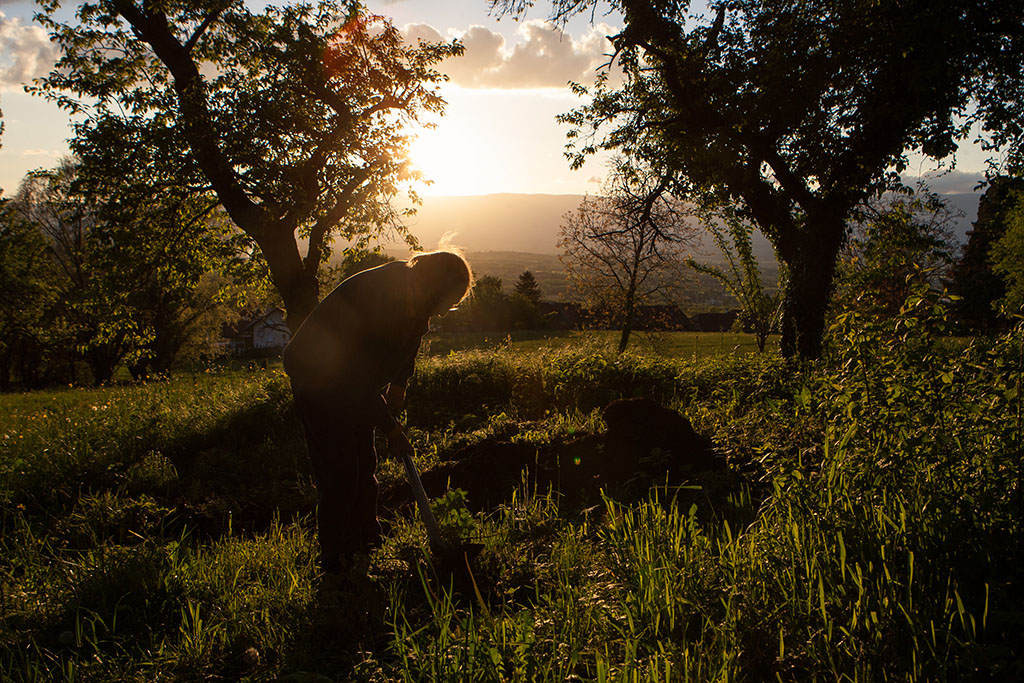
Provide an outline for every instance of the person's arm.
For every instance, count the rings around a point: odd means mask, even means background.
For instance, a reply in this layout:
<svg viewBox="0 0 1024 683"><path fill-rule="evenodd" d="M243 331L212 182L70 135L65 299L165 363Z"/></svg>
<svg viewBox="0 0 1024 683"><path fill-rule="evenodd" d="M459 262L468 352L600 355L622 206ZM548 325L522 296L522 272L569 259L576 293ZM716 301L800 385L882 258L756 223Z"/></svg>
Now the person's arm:
<svg viewBox="0 0 1024 683"><path fill-rule="evenodd" d="M414 456L414 450L401 424L396 422L395 427L386 436L387 446L391 456L397 458L405 455Z"/></svg>
<svg viewBox="0 0 1024 683"><path fill-rule="evenodd" d="M401 426L397 419L394 417L387 401L384 396L378 394L376 400L374 400L370 408L370 422L385 435L389 434L394 430L396 426Z"/></svg>
<svg viewBox="0 0 1024 683"><path fill-rule="evenodd" d="M415 362L420 346L418 344L416 349L411 355L389 384L386 395L386 402L393 415L403 411L405 404L405 397L408 381L415 372Z"/></svg>
<svg viewBox="0 0 1024 683"><path fill-rule="evenodd" d="M392 414L384 397L380 396L378 401L374 402L374 425L385 435L389 454L393 457L400 457L404 454L414 455L413 448L406 435L403 426Z"/></svg>
<svg viewBox="0 0 1024 683"><path fill-rule="evenodd" d="M372 423L385 435L389 454L393 457L400 457L404 454L414 455L413 448L407 437L403 426L393 415L384 396L379 396L379 400L374 402L372 408Z"/></svg>
<svg viewBox="0 0 1024 683"><path fill-rule="evenodd" d="M392 381L389 385L385 397L386 403L392 415L399 413L404 409L406 386L404 382L400 384L396 381Z"/></svg>

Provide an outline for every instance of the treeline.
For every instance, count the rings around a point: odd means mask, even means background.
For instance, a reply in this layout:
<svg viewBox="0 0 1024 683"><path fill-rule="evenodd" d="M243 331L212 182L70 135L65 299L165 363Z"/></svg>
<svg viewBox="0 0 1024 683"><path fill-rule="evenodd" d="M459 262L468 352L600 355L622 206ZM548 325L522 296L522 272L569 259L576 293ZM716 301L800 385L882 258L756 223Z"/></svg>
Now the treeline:
<svg viewBox="0 0 1024 683"><path fill-rule="evenodd" d="M30 175L13 198L4 199L0 211L0 389L70 383L104 383L123 365L135 379L167 373L176 361L210 355L216 348L224 325L236 319L246 306L258 304L266 291L258 259L252 259L251 247L208 195L168 191L135 203L103 202L101 190L76 162L67 159L55 169Z"/></svg>
<svg viewBox="0 0 1024 683"><path fill-rule="evenodd" d="M461 307L445 316L441 324L445 330L466 330L509 331L515 329L534 329L545 326L541 308L541 292L535 277L531 271L523 270L509 293L505 291L502 279L493 275L480 276L474 286L471 295Z"/></svg>

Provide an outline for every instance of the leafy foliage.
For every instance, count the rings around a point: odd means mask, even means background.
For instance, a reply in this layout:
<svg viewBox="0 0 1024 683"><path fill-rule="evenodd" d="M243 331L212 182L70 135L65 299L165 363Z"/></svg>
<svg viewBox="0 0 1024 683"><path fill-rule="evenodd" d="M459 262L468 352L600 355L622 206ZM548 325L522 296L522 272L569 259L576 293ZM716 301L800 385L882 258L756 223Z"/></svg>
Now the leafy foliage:
<svg viewBox="0 0 1024 683"><path fill-rule="evenodd" d="M515 290L510 293L505 291L502 280L498 276L486 275L478 279L474 285L470 298L457 311L447 314L439 324L446 330L464 330L468 329L505 332L518 329L536 329L542 325L536 303L530 298L519 291L518 282Z"/></svg>
<svg viewBox="0 0 1024 683"><path fill-rule="evenodd" d="M993 178L979 202L978 217L969 233L962 255L953 272L952 290L961 298L957 310L958 318L971 329L989 329L1000 325L996 304L1006 293L1006 282L993 269L993 248L1007 231L1007 220L1012 215L1011 210L1016 195L1024 186L1024 179L1006 176Z"/></svg>
<svg viewBox="0 0 1024 683"><path fill-rule="evenodd" d="M1004 314L1008 317L1024 313L1024 191L1019 189L1012 193L1008 201L1010 205L1005 208L1002 217L1005 224L1005 232L992 245L990 251L993 272L1002 278L1005 286L1005 295L997 302Z"/></svg>
<svg viewBox="0 0 1024 683"><path fill-rule="evenodd" d="M52 287L53 265L47 252L47 245L42 234L16 211L11 199L3 198L0 202L0 389L7 389L15 377L30 385L41 381L40 372L44 353L48 346L48 317L52 312L56 294Z"/></svg>
<svg viewBox="0 0 1024 683"><path fill-rule="evenodd" d="M781 315L782 292L785 279L785 270L780 271L780 287L770 294L766 291L752 245L753 227L744 221L730 209L722 209L703 216L702 223L727 261L727 270L712 264L698 262L692 258L687 259L687 264L697 272L708 274L721 282L741 306L740 322L754 333L759 351L764 352L768 336L778 331ZM724 227L717 222L722 220Z"/></svg>
<svg viewBox="0 0 1024 683"><path fill-rule="evenodd" d="M147 169L135 178L150 188L183 185L214 194L232 221L258 245L296 326L318 301L317 272L327 255L332 234L362 243L389 228L405 234L391 200L414 174L408 166L405 127L425 113L442 111L443 103L435 87L443 79L431 65L462 50L457 44L405 46L397 30L382 18L366 15L357 4L331 2L267 7L257 14L239 2L186 1L157 6L125 0L101 0L78 6L75 23L64 22L57 2L41 2L40 18L64 53L52 73L33 89L71 111L88 115L75 131L79 152L107 160L112 172L125 165ZM296 233L308 238L309 250L303 259L298 252ZM133 140L135 148L117 144L117 135Z"/></svg>
<svg viewBox="0 0 1024 683"><path fill-rule="evenodd" d="M117 196L105 202L104 185L89 187L95 179L89 168L67 159L55 171L38 173L24 182L12 203L20 220L34 230L47 248L45 260L33 266L48 278L46 291L38 291L36 300L24 303L27 309L46 316L43 327L50 346L71 348L71 353L58 355L56 360L85 358L97 383L110 380L118 363L126 362L141 376L149 369L165 373L183 349L212 329L218 331L226 315L224 303L229 294L226 280L217 278L242 271L237 235L230 232L208 198L170 190L157 197ZM22 373L22 381L30 383L43 372L53 375L54 363L39 357L34 370Z"/></svg>
<svg viewBox="0 0 1024 683"><path fill-rule="evenodd" d="M856 306L879 315L896 316L916 286L927 284L939 288L948 280L957 251L956 240L950 228L951 214L937 195L928 192L909 196L895 195L866 203L860 212L859 220L852 226L849 240L840 257L836 297L833 305L840 308Z"/></svg>

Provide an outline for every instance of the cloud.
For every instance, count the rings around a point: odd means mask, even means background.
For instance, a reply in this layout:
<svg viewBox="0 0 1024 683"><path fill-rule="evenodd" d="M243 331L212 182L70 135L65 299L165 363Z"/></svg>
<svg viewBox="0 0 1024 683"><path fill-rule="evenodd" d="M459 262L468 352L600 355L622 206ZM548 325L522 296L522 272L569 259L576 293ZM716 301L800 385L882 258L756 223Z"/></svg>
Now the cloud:
<svg viewBox="0 0 1024 683"><path fill-rule="evenodd" d="M510 46L502 35L478 24L464 31L449 31L446 37L435 28L425 24L410 24L403 29L404 36L411 44L421 40L433 42L459 38L465 47L465 55L442 63L440 70L446 72L454 83L463 87L516 89L535 88L564 88L569 82L592 83L600 66L607 62L610 45L606 37L618 31L607 24L593 25L578 40L546 21L533 20L520 23L517 42Z"/></svg>
<svg viewBox="0 0 1024 683"><path fill-rule="evenodd" d="M40 26L24 26L18 17L9 18L0 11L0 87L19 86L49 72L58 54L57 48L51 44L45 31Z"/></svg>
<svg viewBox="0 0 1024 683"><path fill-rule="evenodd" d="M971 194L976 192L975 188L984 180L984 174L980 172L949 171L944 173L927 173L922 176L907 174L902 175L904 183L913 186L921 179L932 191L943 194L954 194L958 193Z"/></svg>

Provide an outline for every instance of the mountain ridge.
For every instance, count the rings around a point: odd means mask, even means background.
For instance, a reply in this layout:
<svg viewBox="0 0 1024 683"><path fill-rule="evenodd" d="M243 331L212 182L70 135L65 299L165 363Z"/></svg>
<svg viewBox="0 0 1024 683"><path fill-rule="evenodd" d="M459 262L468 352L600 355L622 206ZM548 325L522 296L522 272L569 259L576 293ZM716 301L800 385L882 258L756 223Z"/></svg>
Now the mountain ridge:
<svg viewBox="0 0 1024 683"><path fill-rule="evenodd" d="M499 193L483 195L451 196L422 196L422 203L408 220L408 227L425 249L435 248L446 234L454 233L451 242L467 252L513 252L549 255L558 254L559 229L565 214L575 210L587 195L571 194L531 194ZM953 235L963 244L966 240L966 235L977 215L977 207L980 193L942 193L950 208L961 215L953 220ZM754 241L755 253L759 259L773 259L773 253L770 245L764 237L757 234ZM694 255L717 259L714 246L704 239Z"/></svg>

